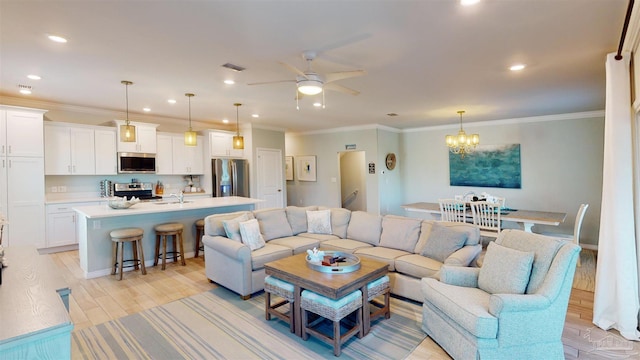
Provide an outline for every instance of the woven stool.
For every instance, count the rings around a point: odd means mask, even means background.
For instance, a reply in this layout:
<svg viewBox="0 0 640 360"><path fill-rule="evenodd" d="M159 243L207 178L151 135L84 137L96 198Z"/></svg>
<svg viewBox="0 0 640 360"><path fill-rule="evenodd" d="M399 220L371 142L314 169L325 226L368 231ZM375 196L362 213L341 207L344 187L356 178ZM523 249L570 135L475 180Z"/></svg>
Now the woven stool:
<svg viewBox="0 0 640 360"><path fill-rule="evenodd" d="M204 247L201 243L202 236L204 235L204 219L200 219L195 222L196 231L195 248L195 255L196 259L199 255L199 253L202 249L203 253L203 257L204 255Z"/></svg>
<svg viewBox="0 0 640 360"><path fill-rule="evenodd" d="M366 335L369 331L370 325L370 321L380 316L384 316L386 320L389 319L391 314L390 311L390 286L389 277L386 275L367 284L368 301L373 309L374 310L370 312L369 323L364 325L364 334ZM384 296L384 299L382 303L375 299L380 296Z"/></svg>
<svg viewBox="0 0 640 360"><path fill-rule="evenodd" d="M139 228L125 228L121 229L117 229L110 232L110 236L113 243L112 252L112 259L113 265L111 275L116 275L116 269L118 269L119 276L118 280L122 280L123 272L123 267L134 267L136 271L141 267L141 273L146 276L146 270L144 260L144 255L142 243L143 234L143 230ZM133 258L128 260L123 260L124 250L124 243L130 243L132 247ZM124 266L124 262L132 262L132 264Z"/></svg>
<svg viewBox="0 0 640 360"><path fill-rule="evenodd" d="M312 334L328 344L333 345L335 356L340 356L341 352L341 345L353 336L363 334L362 315L362 292L357 290L339 299L332 299L315 293L308 290L304 290L301 295L301 301L300 306L302 310L301 319L303 341L308 339L308 334ZM319 323L326 319L333 321L333 333L331 337L313 328ZM356 311L356 320L354 326L341 335L341 320ZM311 324L308 324L308 311L321 316Z"/></svg>
<svg viewBox="0 0 640 360"><path fill-rule="evenodd" d="M271 276L266 276L264 283L265 299L265 312L266 320L270 320L272 315L277 317L284 321L289 323L290 327L290 332L295 332L293 310L292 305L294 301L294 285ZM271 295L274 294L284 299L271 305ZM288 313L286 313L276 310L286 304L290 304Z"/></svg>
<svg viewBox="0 0 640 360"><path fill-rule="evenodd" d="M177 258L180 257L182 266L185 266L183 239L182 235L184 226L180 223L167 223L154 226L154 229L156 233L156 238L155 253L154 266L157 266L159 257L162 259L162 265L161 269L165 271L166 265L166 260L170 255L173 259L174 262L177 262ZM173 251L167 253L167 237L173 236ZM179 247L179 252L175 241L177 240ZM160 253L160 248L162 242L162 253Z"/></svg>

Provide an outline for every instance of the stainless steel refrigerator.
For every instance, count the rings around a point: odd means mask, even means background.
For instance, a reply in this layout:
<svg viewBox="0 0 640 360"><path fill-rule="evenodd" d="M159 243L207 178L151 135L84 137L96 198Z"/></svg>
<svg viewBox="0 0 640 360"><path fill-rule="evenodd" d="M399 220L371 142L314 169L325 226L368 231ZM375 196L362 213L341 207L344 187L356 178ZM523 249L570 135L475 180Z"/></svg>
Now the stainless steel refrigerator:
<svg viewBox="0 0 640 360"><path fill-rule="evenodd" d="M234 196L249 197L249 169L247 160L239 159L212 159L213 197L221 197Z"/></svg>

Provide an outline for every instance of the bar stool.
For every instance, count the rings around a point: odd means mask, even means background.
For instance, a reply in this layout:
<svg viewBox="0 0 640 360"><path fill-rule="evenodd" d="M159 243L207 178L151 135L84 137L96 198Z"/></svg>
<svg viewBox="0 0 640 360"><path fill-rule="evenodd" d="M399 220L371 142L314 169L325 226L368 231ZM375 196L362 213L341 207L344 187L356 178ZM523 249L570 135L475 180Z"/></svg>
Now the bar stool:
<svg viewBox="0 0 640 360"><path fill-rule="evenodd" d="M289 323L290 327L290 332L295 332L293 310L294 296L294 285L292 284L268 275L265 279L264 283L265 299L265 314L266 320L271 320L272 315L277 317L284 321ZM284 299L271 305L271 296L272 294L276 295ZM286 304L290 304L288 313L278 311L277 309Z"/></svg>
<svg viewBox="0 0 640 360"><path fill-rule="evenodd" d="M182 235L184 226L180 223L166 223L164 224L156 225L154 228L156 235L155 255L154 266L157 266L159 257L162 257L162 265L161 269L165 271L166 265L166 260L170 254L175 262L177 262L177 257L181 257L181 265L185 266L183 239ZM167 237L173 236L173 251L167 253ZM179 245L179 252L176 244L176 239ZM160 246L162 242L162 253L160 253Z"/></svg>
<svg viewBox="0 0 640 360"><path fill-rule="evenodd" d="M339 299L332 299L304 289L301 294L301 313L302 336L303 340L308 340L308 334L312 334L324 342L334 346L334 356L340 356L341 352L341 345L353 336L358 335L361 337L363 333L362 314L362 292L357 290ZM356 311L356 322L353 327L341 335L341 328L340 323L342 319ZM313 328L325 319L333 320L333 335L329 336ZM321 316L312 323L308 325L308 311Z"/></svg>
<svg viewBox="0 0 640 360"><path fill-rule="evenodd" d="M195 248L195 255L196 259L199 255L199 253L202 249L203 253L203 258L204 256L204 247L201 243L202 236L204 235L204 219L200 219L195 222L196 231Z"/></svg>
<svg viewBox="0 0 640 360"><path fill-rule="evenodd" d="M142 242L143 234L143 229L137 228L125 228L121 229L117 229L110 232L111 240L113 244L112 251L112 259L113 265L111 275L116 275L116 269L118 269L119 276L118 280L122 280L123 272L123 267L134 267L137 271L140 267L142 275L146 275L146 270L144 260L144 255ZM124 250L124 243L130 243L132 247L133 258L128 260L123 260ZM124 262L132 262L133 264L124 266Z"/></svg>

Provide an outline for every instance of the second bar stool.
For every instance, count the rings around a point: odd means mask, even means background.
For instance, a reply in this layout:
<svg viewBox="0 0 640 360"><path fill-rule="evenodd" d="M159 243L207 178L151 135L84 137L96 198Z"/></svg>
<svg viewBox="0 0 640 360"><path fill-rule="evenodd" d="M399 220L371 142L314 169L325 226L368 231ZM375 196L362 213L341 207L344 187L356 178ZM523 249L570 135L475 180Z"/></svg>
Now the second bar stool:
<svg viewBox="0 0 640 360"><path fill-rule="evenodd" d="M195 222L196 231L195 248L195 258L199 257L199 252L204 250L203 246L201 244L202 237L204 234L204 219L200 219Z"/></svg>
<svg viewBox="0 0 640 360"><path fill-rule="evenodd" d="M182 235L184 226L180 223L166 223L164 224L156 225L154 228L156 235L155 255L154 266L157 266L159 257L162 259L162 265L161 269L165 271L166 265L166 259L171 255L174 262L177 262L177 257L181 257L181 265L185 266L183 239ZM167 241L169 236L173 236L173 251L167 252ZM160 253L160 247L162 244L162 253ZM179 252L177 246L179 246Z"/></svg>

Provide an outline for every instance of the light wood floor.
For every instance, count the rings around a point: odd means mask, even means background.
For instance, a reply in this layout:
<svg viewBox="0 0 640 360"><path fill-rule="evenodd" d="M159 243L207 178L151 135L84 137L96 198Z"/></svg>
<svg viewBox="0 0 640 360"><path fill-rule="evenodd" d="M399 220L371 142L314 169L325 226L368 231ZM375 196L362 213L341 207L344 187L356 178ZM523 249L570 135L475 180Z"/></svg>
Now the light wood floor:
<svg viewBox="0 0 640 360"><path fill-rule="evenodd" d="M88 280L83 278L77 251L68 251L49 255L62 270L62 274L72 289L70 300L70 312L75 331L170 302L182 298L210 290L216 286L207 280L204 273L204 261L202 257L186 259L186 266L168 263L166 271L161 271L159 266L147 268L147 275L143 276L139 271L126 272L122 281L117 281L115 276L107 276ZM611 358L611 350L605 354L594 345L598 340L608 336L617 336L615 332L605 332L594 328L592 323L593 293L588 291L574 289L571 295L563 337L566 359L602 359ZM449 359L449 356L428 337L410 356L411 359ZM623 349L629 353L640 354L640 344L631 344L631 349Z"/></svg>

